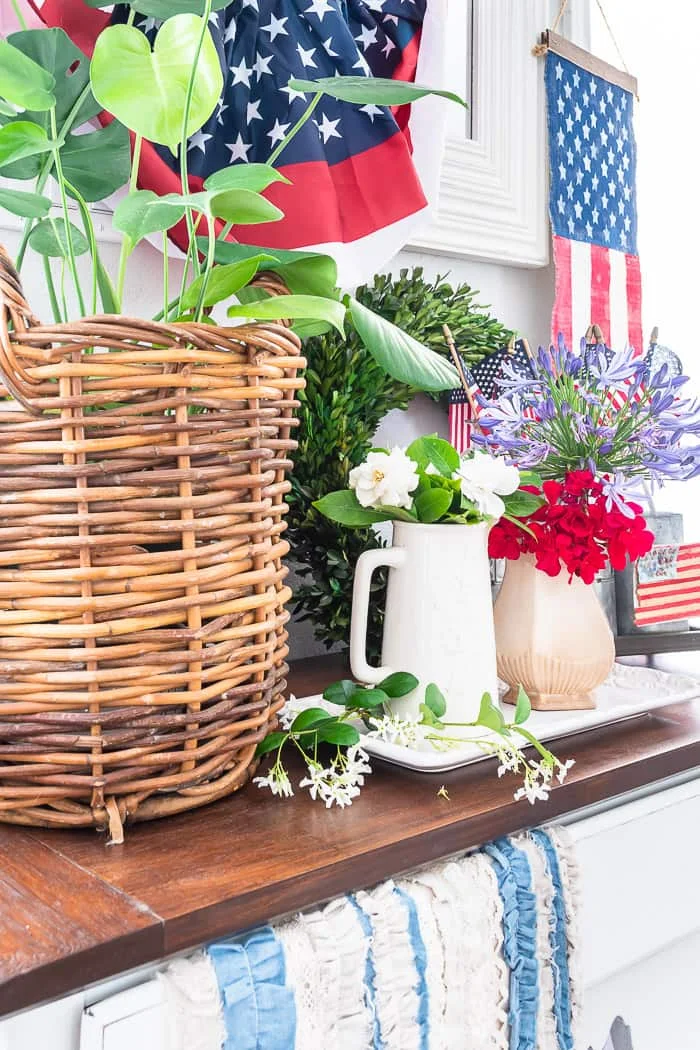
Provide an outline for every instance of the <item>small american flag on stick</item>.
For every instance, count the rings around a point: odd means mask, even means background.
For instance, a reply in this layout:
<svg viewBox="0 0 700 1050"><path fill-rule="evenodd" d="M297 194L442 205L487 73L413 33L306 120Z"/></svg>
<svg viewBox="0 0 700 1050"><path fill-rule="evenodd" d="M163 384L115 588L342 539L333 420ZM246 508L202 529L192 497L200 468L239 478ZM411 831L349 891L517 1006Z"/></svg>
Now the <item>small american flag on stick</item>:
<svg viewBox="0 0 700 1050"><path fill-rule="evenodd" d="M654 546L648 554L639 559L635 567L635 597L634 616L635 624L640 627L700 616L700 544Z"/></svg>
<svg viewBox="0 0 700 1050"><path fill-rule="evenodd" d="M460 455L469 450L471 446L471 435L472 427L477 426L478 406L477 396L481 393L478 384L465 364L456 348L453 336L448 326L444 324L443 331L448 348L461 379L461 386L450 391L449 399L448 420L449 441Z"/></svg>

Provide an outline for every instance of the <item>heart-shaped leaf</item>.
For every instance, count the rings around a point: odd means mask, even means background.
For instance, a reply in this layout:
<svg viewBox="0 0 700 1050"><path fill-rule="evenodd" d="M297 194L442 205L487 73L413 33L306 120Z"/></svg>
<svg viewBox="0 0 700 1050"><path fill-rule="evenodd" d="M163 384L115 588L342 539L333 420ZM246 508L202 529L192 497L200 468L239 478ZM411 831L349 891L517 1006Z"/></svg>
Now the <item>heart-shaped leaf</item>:
<svg viewBox="0 0 700 1050"><path fill-rule="evenodd" d="M453 365L390 322L376 314L351 296L347 298L352 320L360 338L370 353L391 377L417 389L435 392L446 389L454 389L460 385L459 375Z"/></svg>
<svg viewBox="0 0 700 1050"><path fill-rule="evenodd" d="M95 202L104 200L128 182L131 163L130 141L127 129L115 119L103 128L84 134L67 136L61 152L61 158L64 175L86 201Z"/></svg>
<svg viewBox="0 0 700 1050"><path fill-rule="evenodd" d="M484 693L482 696L478 718L478 723L501 734L505 726L505 721L499 707L495 706L489 693Z"/></svg>
<svg viewBox="0 0 700 1050"><path fill-rule="evenodd" d="M447 513L452 503L452 494L441 488L432 488L423 492L415 498L414 505L418 520L423 523L435 523Z"/></svg>
<svg viewBox="0 0 700 1050"><path fill-rule="evenodd" d="M229 307L227 312L229 317L239 317L260 320L274 320L304 318L324 321L333 325L342 336L344 329L345 306L337 301L315 296L299 295L280 295L249 304L236 305Z"/></svg>
<svg viewBox="0 0 700 1050"><path fill-rule="evenodd" d="M520 684L518 691L516 702L514 718L513 721L517 726L527 721L531 713L531 703L527 694Z"/></svg>
<svg viewBox="0 0 700 1050"><path fill-rule="evenodd" d="M219 218L237 225L244 225L278 221L284 217L283 212L259 193L248 189L233 189L191 195L201 201L201 209Z"/></svg>
<svg viewBox="0 0 700 1050"><path fill-rule="evenodd" d="M24 110L43 111L51 109L57 103L54 93L55 79L50 73L24 54L6 39L0 39L0 96Z"/></svg>
<svg viewBox="0 0 700 1050"><path fill-rule="evenodd" d="M27 218L41 218L47 216L52 206L51 200L39 194L35 193L0 188L0 207L16 215Z"/></svg>
<svg viewBox="0 0 700 1050"><path fill-rule="evenodd" d="M339 100L361 105L370 104L389 107L407 104L429 95L440 96L455 102L467 108L467 103L458 95L452 92L396 80L361 76L338 76L340 77L322 78L312 81L293 78L289 83L289 87L297 91L314 94L321 92Z"/></svg>
<svg viewBox="0 0 700 1050"><path fill-rule="evenodd" d="M392 515L369 508L365 508L360 505L353 491L347 490L330 493L313 503L313 507L320 513L331 520L349 527L365 527L383 521L391 520Z"/></svg>
<svg viewBox="0 0 700 1050"><path fill-rule="evenodd" d="M248 164L239 164L219 170L208 177L204 183L204 189L212 192L217 191L237 189L245 189L257 192L262 191L275 182L290 184L290 180L275 169L266 164L250 163Z"/></svg>
<svg viewBox="0 0 700 1050"><path fill-rule="evenodd" d="M182 199L176 195L161 197L149 190L133 191L118 203L113 216L113 226L128 237L132 245L134 245L150 234L170 229L182 219L185 213L185 205Z"/></svg>
<svg viewBox="0 0 700 1050"><path fill-rule="evenodd" d="M65 258L69 257L68 241L64 223L60 220L44 219L33 228L29 237L29 243L33 250L41 255L50 257ZM69 224L71 243L75 257L89 252L89 244L79 229L72 224Z"/></svg>
<svg viewBox="0 0 700 1050"><path fill-rule="evenodd" d="M0 128L0 168L19 160L48 152L52 147L45 130L41 127L29 121L14 121Z"/></svg>
<svg viewBox="0 0 700 1050"><path fill-rule="evenodd" d="M203 305L209 307L230 298L237 293L251 281L255 275L264 256L257 256L247 260L222 266L216 266L209 275ZM206 275L204 273L192 283L186 291L181 304L185 310L194 309L199 302L199 298Z"/></svg>
<svg viewBox="0 0 700 1050"><path fill-rule="evenodd" d="M151 141L175 148L180 141L190 77L201 33L202 19L194 14L180 14L167 20L159 30L152 51L147 36L133 26L123 25L110 26L99 35L94 50L90 71L93 92L100 103L131 130ZM215 108L223 87L221 67L211 33L207 30L199 56L189 114L187 134L191 135L205 123Z"/></svg>
<svg viewBox="0 0 700 1050"><path fill-rule="evenodd" d="M131 5L141 14L164 20L179 14L190 13L201 15L205 12L205 0L139 0ZM108 0L83 0L88 6L94 8L105 8L113 6ZM230 4L231 0L212 0L210 10L215 11L221 10Z"/></svg>

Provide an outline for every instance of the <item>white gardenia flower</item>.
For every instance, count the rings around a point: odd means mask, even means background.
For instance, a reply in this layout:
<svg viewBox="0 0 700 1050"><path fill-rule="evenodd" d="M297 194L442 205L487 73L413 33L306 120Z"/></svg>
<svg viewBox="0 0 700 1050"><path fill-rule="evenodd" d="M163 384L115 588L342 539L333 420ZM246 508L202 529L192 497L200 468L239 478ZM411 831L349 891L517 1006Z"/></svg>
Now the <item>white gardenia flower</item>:
<svg viewBox="0 0 700 1050"><path fill-rule="evenodd" d="M454 477L459 478L462 494L476 505L481 514L487 517L496 519L501 517L506 509L501 496L513 493L519 486L520 476L517 468L507 463L503 457L497 457L478 451L470 456L462 456L459 469L455 472Z"/></svg>
<svg viewBox="0 0 700 1050"><path fill-rule="evenodd" d="M415 463L401 448L393 447L390 453L378 452L369 453L366 460L359 466L352 469L349 475L349 487L354 491L359 503L364 507L388 506L409 509L412 504L411 492L417 487L419 480Z"/></svg>

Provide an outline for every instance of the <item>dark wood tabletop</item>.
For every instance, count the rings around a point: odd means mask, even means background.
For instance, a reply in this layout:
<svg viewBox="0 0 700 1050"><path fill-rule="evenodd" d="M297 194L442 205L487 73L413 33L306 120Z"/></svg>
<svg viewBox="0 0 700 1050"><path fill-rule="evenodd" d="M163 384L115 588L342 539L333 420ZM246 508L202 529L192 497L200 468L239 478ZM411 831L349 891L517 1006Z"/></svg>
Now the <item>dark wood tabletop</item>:
<svg viewBox="0 0 700 1050"><path fill-rule="evenodd" d="M496 777L492 760L453 772L431 775L413 773L376 763L360 798L347 810L327 810L304 794L280 801L251 785L230 798L197 811L155 823L128 826L125 845L111 847L95 832L25 830L0 824L0 1014L10 1013L135 967L267 921L450 854L688 770L700 765L700 701L666 707L637 718L560 740L557 755L577 760L565 784L556 787L547 803L513 802L514 781ZM291 687L299 696L318 691L341 672L336 658L300 662L291 675ZM437 794L444 784L450 800Z"/></svg>

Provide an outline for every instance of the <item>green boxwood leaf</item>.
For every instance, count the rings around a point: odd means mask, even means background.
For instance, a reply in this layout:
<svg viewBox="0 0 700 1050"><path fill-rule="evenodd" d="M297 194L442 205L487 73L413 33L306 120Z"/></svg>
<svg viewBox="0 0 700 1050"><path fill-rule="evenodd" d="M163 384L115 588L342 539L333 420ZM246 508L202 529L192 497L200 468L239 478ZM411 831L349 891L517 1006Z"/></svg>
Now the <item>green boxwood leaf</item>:
<svg viewBox="0 0 700 1050"><path fill-rule="evenodd" d="M322 694L324 699L331 703L341 706L346 706L349 699L357 689L356 683L351 680L343 680L330 684Z"/></svg>
<svg viewBox="0 0 700 1050"><path fill-rule="evenodd" d="M201 31L201 18L193 14L179 14L164 22L155 39L153 51L146 36L136 27L125 25L111 25L98 35L90 67L90 76L94 95L103 106L131 130L151 141L175 148L180 141L190 74ZM223 87L223 76L211 33L207 31L197 64L197 71L186 133L190 136L205 123L215 108Z"/></svg>
<svg viewBox="0 0 700 1050"><path fill-rule="evenodd" d="M341 490L337 492L330 493L313 503L314 508L320 513L331 520L349 527L366 527L372 524L384 521L391 520L391 515L372 508L365 508L360 505L353 491L349 490Z"/></svg>
<svg viewBox="0 0 700 1050"><path fill-rule="evenodd" d="M452 503L453 498L451 493L441 488L432 488L420 494L415 500L414 507L419 521L423 523L433 523L439 521L448 511Z"/></svg>
<svg viewBox="0 0 700 1050"><path fill-rule="evenodd" d="M51 200L39 194L35 193L0 188L0 206L13 214L28 218L42 218L49 214L52 204Z"/></svg>
<svg viewBox="0 0 700 1050"><path fill-rule="evenodd" d="M324 722L329 718L328 713L325 709L312 707L301 711L295 718L292 723L290 728L292 732L297 732L311 727L320 721Z"/></svg>
<svg viewBox="0 0 700 1050"><path fill-rule="evenodd" d="M104 127L85 134L68 135L61 150L61 160L65 177L87 202L96 202L104 200L128 183L131 163L130 139L127 129L119 121L115 120Z"/></svg>
<svg viewBox="0 0 700 1050"><path fill-rule="evenodd" d="M220 266L215 266L210 275L207 284L204 300L204 306L212 306L235 295L252 280L265 256L258 256L236 263ZM204 273L192 283L186 291L182 303L184 309L192 309L196 307L205 277Z"/></svg>
<svg viewBox="0 0 700 1050"><path fill-rule="evenodd" d="M291 181L278 171L266 164L254 163L247 164L236 164L213 173L204 181L204 190L212 192L239 189L260 192L275 182L279 182L289 185Z"/></svg>
<svg viewBox="0 0 700 1050"><path fill-rule="evenodd" d="M351 746L359 742L360 738L359 732L352 726L346 723L337 722L326 727L319 728L318 737L319 741L342 746Z"/></svg>
<svg viewBox="0 0 700 1050"><path fill-rule="evenodd" d="M390 376L415 388L435 392L446 389L454 389L461 384L455 368L437 353L422 345L395 325L376 314L352 297L348 297L348 303L353 323L363 343L375 359Z"/></svg>
<svg viewBox="0 0 700 1050"><path fill-rule="evenodd" d="M47 218L38 223L31 231L28 243L37 254L50 257L69 258L68 241L63 221ZM74 255L78 256L89 252L89 244L81 231L74 224L69 224L70 236Z"/></svg>
<svg viewBox="0 0 700 1050"><path fill-rule="evenodd" d="M258 757L274 750L278 749L288 735L286 732L274 732L267 735L264 740L260 741L256 748L255 755Z"/></svg>
<svg viewBox="0 0 700 1050"><path fill-rule="evenodd" d="M425 704L437 718L442 718L446 711L446 700L443 694L439 688L434 682L427 685L425 693Z"/></svg>
<svg viewBox="0 0 700 1050"><path fill-rule="evenodd" d="M389 698L394 699L401 698L417 688L419 682L416 676L407 672L394 672L380 682L378 688L382 690Z"/></svg>
<svg viewBox="0 0 700 1050"><path fill-rule="evenodd" d="M383 106L398 106L413 102L427 95L441 96L468 108L467 103L455 93L397 80L359 76L343 76L312 80L291 79L289 86L295 90L313 94L321 92L339 100L361 105L372 104Z"/></svg>
<svg viewBox="0 0 700 1050"><path fill-rule="evenodd" d="M0 39L0 96L26 111L48 111L57 103L54 93L55 79L50 72L44 69L6 39Z"/></svg>
<svg viewBox="0 0 700 1050"><path fill-rule="evenodd" d="M497 732L501 733L505 726L505 721L499 707L495 706L489 693L484 693L482 697L477 721L480 724Z"/></svg>
<svg viewBox="0 0 700 1050"><path fill-rule="evenodd" d="M345 307L339 302L321 297L305 295L280 295L250 304L235 305L228 308L228 317L239 317L259 320L304 319L320 320L331 324L343 335L344 328Z"/></svg>
<svg viewBox="0 0 700 1050"><path fill-rule="evenodd" d="M519 725L527 721L531 713L531 703L527 694L520 684L518 691L515 708L514 723Z"/></svg>
<svg viewBox="0 0 700 1050"><path fill-rule="evenodd" d="M0 167L13 163L22 159L49 152L52 148L45 130L33 122L25 121L14 121L0 128Z"/></svg>

